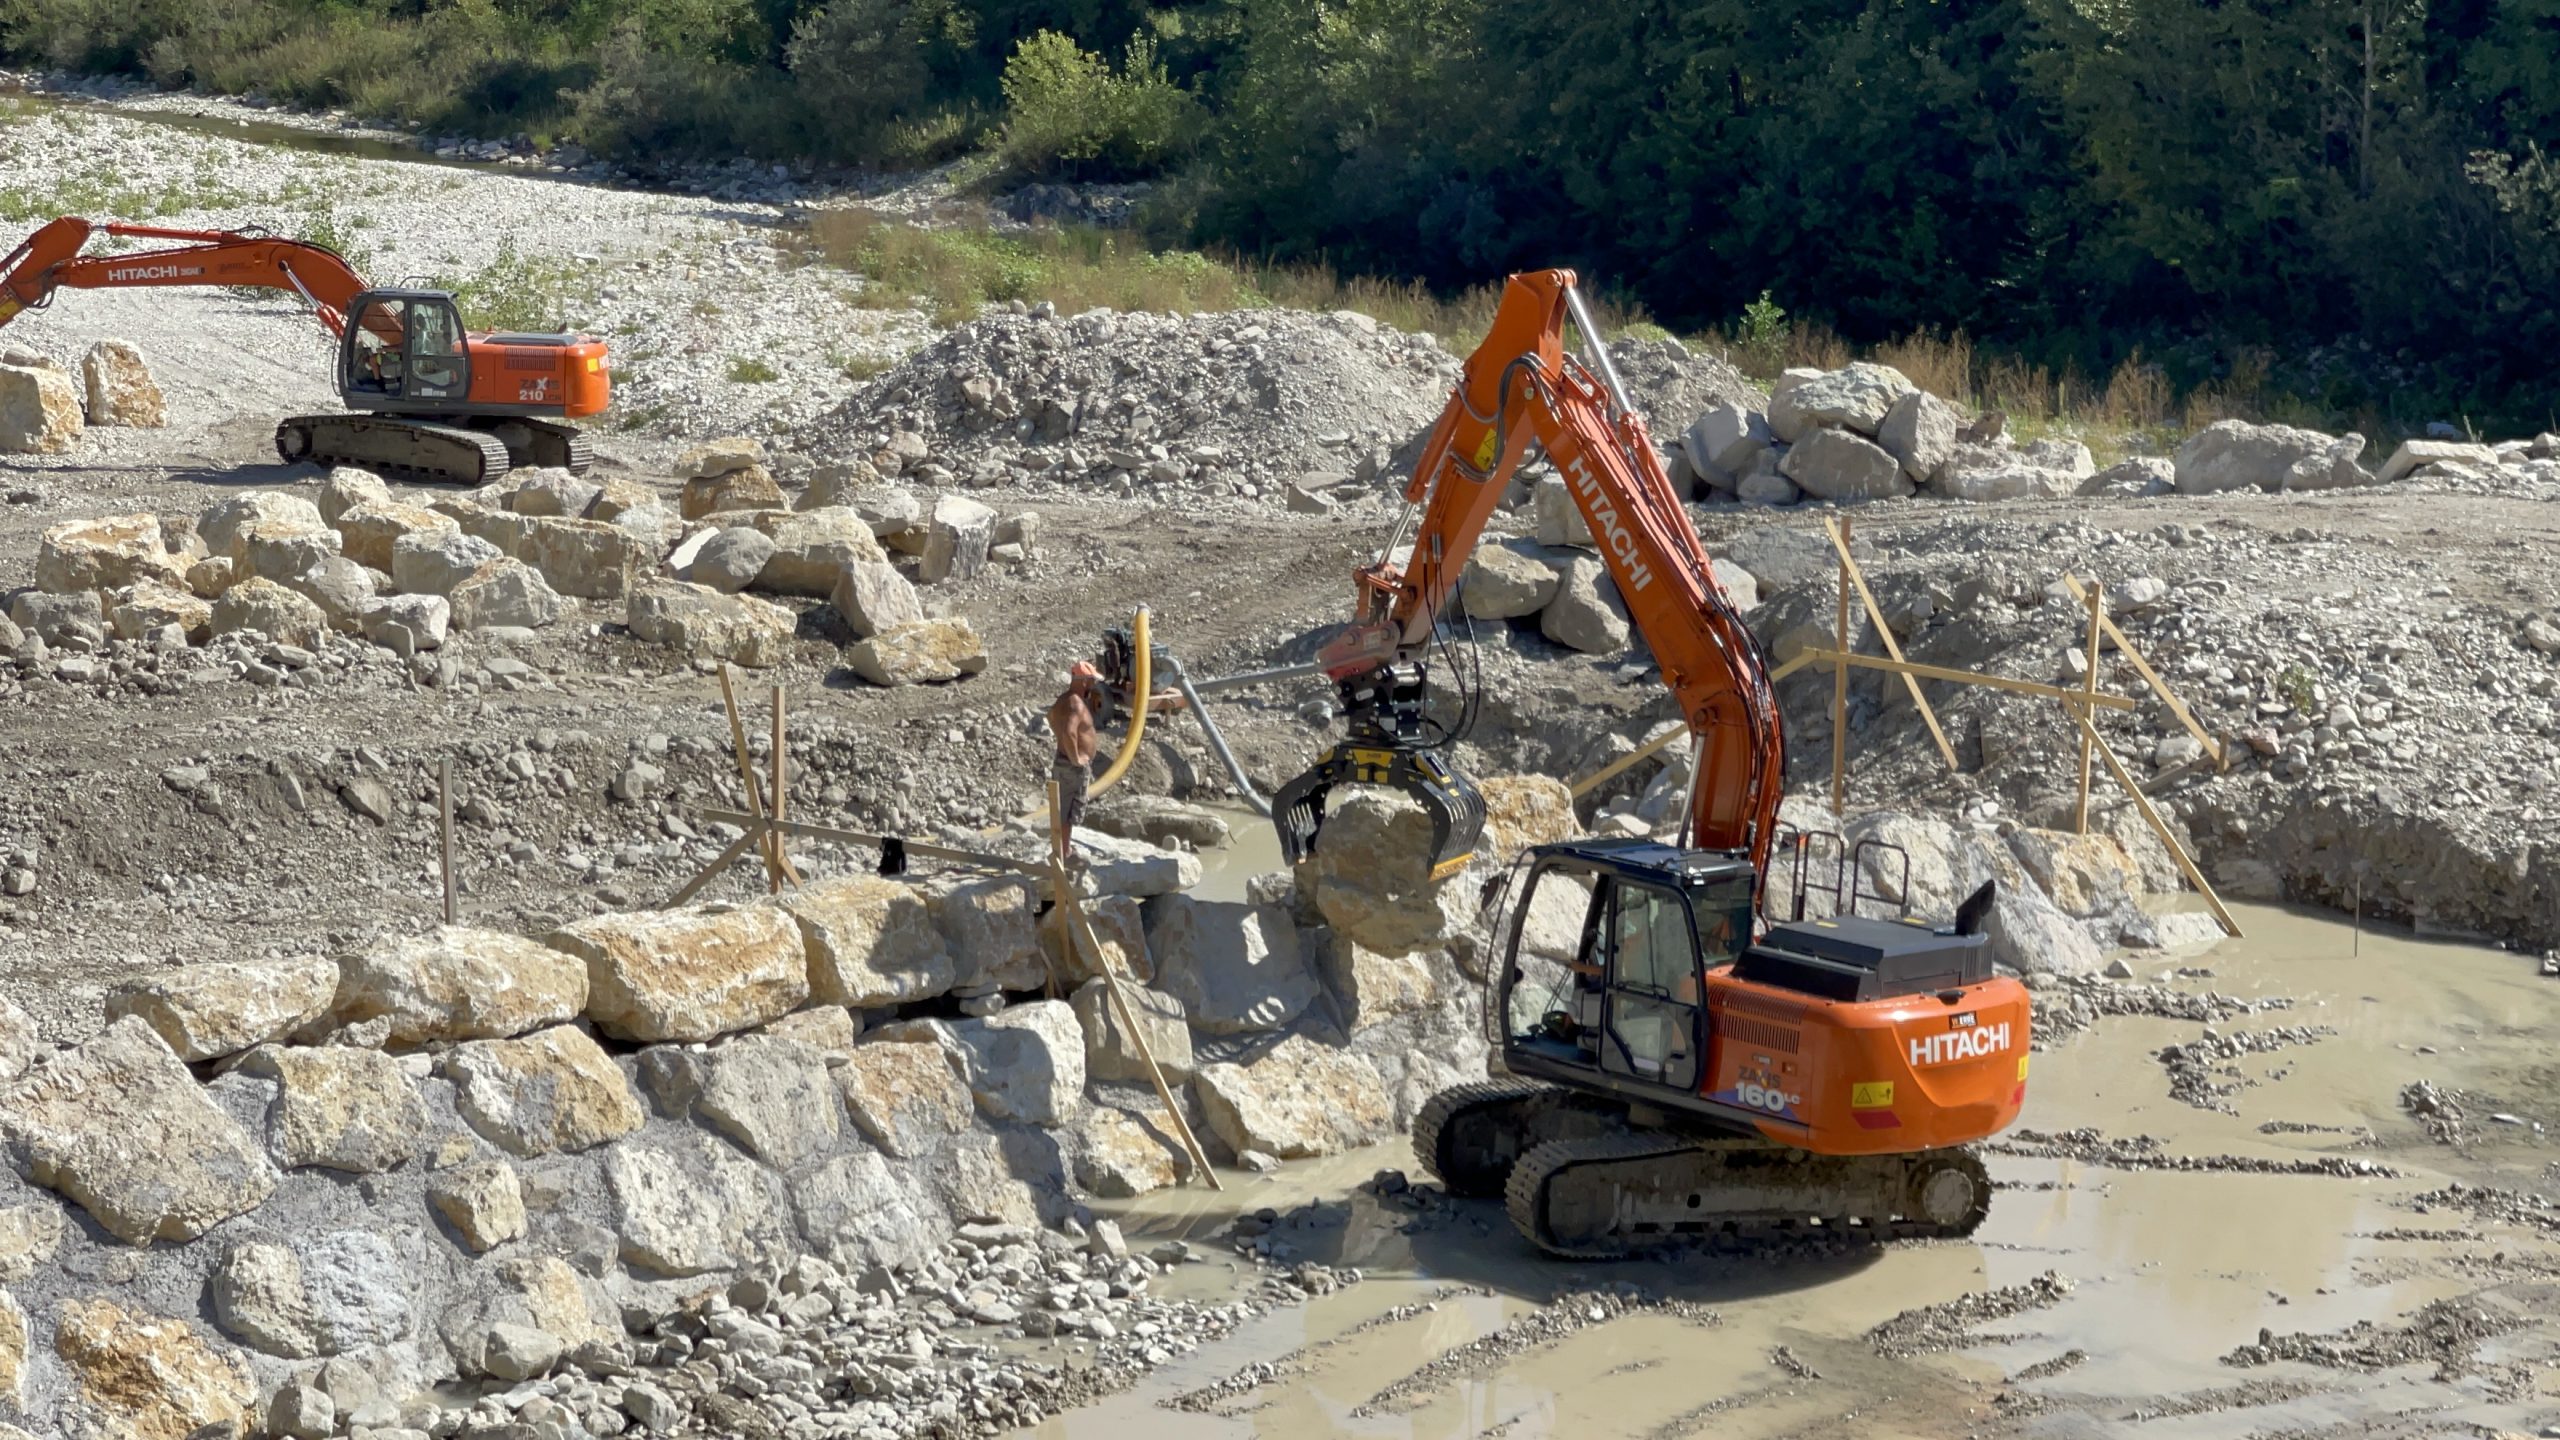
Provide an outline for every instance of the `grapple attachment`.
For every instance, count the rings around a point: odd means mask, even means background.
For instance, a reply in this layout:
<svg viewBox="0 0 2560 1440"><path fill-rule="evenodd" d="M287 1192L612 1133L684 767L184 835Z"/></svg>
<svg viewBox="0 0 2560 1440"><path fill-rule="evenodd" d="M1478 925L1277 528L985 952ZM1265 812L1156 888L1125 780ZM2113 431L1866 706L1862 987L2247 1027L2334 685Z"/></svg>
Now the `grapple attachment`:
<svg viewBox="0 0 2560 1440"><path fill-rule="evenodd" d="M1354 742L1337 745L1310 769L1280 788L1273 800L1275 824L1285 858L1294 865L1312 856L1324 821L1329 793L1338 784L1372 785L1400 790L1415 799L1430 817L1433 829L1430 879L1436 882L1458 872L1473 858L1485 821L1485 804L1479 791L1465 776L1445 766L1434 753L1422 750Z"/></svg>

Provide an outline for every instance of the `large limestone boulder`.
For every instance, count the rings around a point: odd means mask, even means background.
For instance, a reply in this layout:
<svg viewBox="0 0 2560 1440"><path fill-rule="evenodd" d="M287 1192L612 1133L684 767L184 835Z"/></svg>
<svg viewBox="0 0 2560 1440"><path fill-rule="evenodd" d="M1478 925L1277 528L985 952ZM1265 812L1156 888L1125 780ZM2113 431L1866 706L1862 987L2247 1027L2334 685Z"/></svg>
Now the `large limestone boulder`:
<svg viewBox="0 0 2560 1440"><path fill-rule="evenodd" d="M209 1342L185 1320L155 1315L104 1297L66 1300L59 1313L53 1344L82 1403L105 1423L95 1434L121 1440L196 1440L203 1436L254 1433L258 1386L244 1360Z"/></svg>
<svg viewBox="0 0 2560 1440"><path fill-rule="evenodd" d="M389 500L360 502L339 513L332 525L341 538L341 554L372 569L390 573L403 590L412 588L426 572L414 558L408 581L403 582L394 557L399 540L413 534L459 534L453 518L422 507Z"/></svg>
<svg viewBox="0 0 2560 1440"><path fill-rule="evenodd" d="M872 684L891 687L922 683L941 683L983 671L988 660L983 642L967 619L937 618L891 627L857 643L845 651L845 662L857 675Z"/></svg>
<svg viewBox="0 0 2560 1440"><path fill-rule="evenodd" d="M2371 476L2372 483L2394 483L2431 464L2457 464L2495 471L2500 462L2496 451L2489 446L2466 442L2413 439L2403 441L2381 468Z"/></svg>
<svg viewBox="0 0 2560 1440"><path fill-rule="evenodd" d="M586 962L564 951L510 934L461 926L440 926L423 935L381 941L344 963L333 1010L341 1024L354 1025L379 1019L387 1024L386 1043L401 1047L511 1037L574 1019L585 1008L589 988Z"/></svg>
<svg viewBox="0 0 2560 1440"><path fill-rule="evenodd" d="M1339 934L1374 951L1401 955L1436 944L1464 927L1467 918L1458 887L1431 879L1432 832L1428 815L1413 800L1397 792L1367 788L1338 793L1329 807L1313 858L1301 868L1297 880L1327 924Z"/></svg>
<svg viewBox="0 0 2560 1440"><path fill-rule="evenodd" d="M1540 630L1548 639L1588 654L1613 655L1626 649L1633 635L1625 607L1615 584L1599 560L1589 555L1576 555L1563 570L1556 593L1541 613Z"/></svg>
<svg viewBox="0 0 2560 1440"><path fill-rule="evenodd" d="M0 453L65 453L74 449L84 430L82 397L67 374L58 369L0 363Z"/></svg>
<svg viewBox="0 0 2560 1440"><path fill-rule="evenodd" d="M1740 477L1751 472L1760 456L1770 449L1775 439L1764 414L1730 402L1712 406L1702 412L1684 433L1680 443L1693 469L1714 488L1731 491Z"/></svg>
<svg viewBox="0 0 2560 1440"><path fill-rule="evenodd" d="M2011 851L2037 885L2067 915L2082 918L2116 914L2141 885L2138 869L2113 837L2103 833L2080 834L2053 830L2022 828L2008 836Z"/></svg>
<svg viewBox="0 0 2560 1440"><path fill-rule="evenodd" d="M692 1131L664 1143L638 1142L614 1147L605 1154L603 1167L623 1262L644 1273L673 1279L725 1270L754 1262L776 1252L787 1203L776 1175L711 1138Z"/></svg>
<svg viewBox="0 0 2560 1440"><path fill-rule="evenodd" d="M691 561L681 572L683 579L729 595L747 588L768 563L776 550L773 540L757 529L739 526L712 532L695 552Z"/></svg>
<svg viewBox="0 0 2560 1440"><path fill-rule="evenodd" d="M25 1011L4 995L0 995L0 1084L15 1080L26 1072L45 1049L38 1027ZM8 1230L6 1219L0 1219L0 1284L14 1283L8 1272L6 1237Z"/></svg>
<svg viewBox="0 0 2560 1440"><path fill-rule="evenodd" d="M1306 934L1314 966L1347 1028L1357 1030L1430 1009L1440 998L1440 977L1425 953L1386 956L1323 928Z"/></svg>
<svg viewBox="0 0 2560 1440"><path fill-rule="evenodd" d="M889 559L863 517L850 507L830 507L792 512L760 512L756 517L759 531L771 541L772 550L752 582L761 591L829 599L847 567L857 563L886 564Z"/></svg>
<svg viewBox="0 0 2560 1440"><path fill-rule="evenodd" d="M45 529L40 539L34 577L38 590L59 594L106 590L142 583L152 583L175 589L184 589L188 560L166 550L157 516L147 513L131 513L70 522Z"/></svg>
<svg viewBox="0 0 2560 1440"><path fill-rule="evenodd" d="M2237 420L2218 421L2185 439L2173 454L2173 482L2181 495L2211 494L2251 488L2272 492L2285 488L2287 476L2299 466L2325 471L2339 442L2323 433L2279 425L2256 425Z"/></svg>
<svg viewBox="0 0 2560 1440"><path fill-rule="evenodd" d="M375 574L358 563L333 554L316 562L303 571L280 582L318 607L333 629L343 633L355 633L361 629L363 616L377 600Z"/></svg>
<svg viewBox="0 0 2560 1440"><path fill-rule="evenodd" d="M410 1160L428 1121L420 1091L398 1058L375 1050L346 1046L266 1046L250 1054L242 1068L278 1080L280 1089L270 1116L270 1147L279 1163L289 1168L318 1167L363 1174L386 1172Z"/></svg>
<svg viewBox="0 0 2560 1440"><path fill-rule="evenodd" d="M192 642L200 642L210 632L212 607L208 602L184 590L153 581L141 581L108 594L108 620L117 637L136 641L166 626L175 625Z"/></svg>
<svg viewBox="0 0 2560 1440"><path fill-rule="evenodd" d="M332 469L322 484L314 503L323 523L344 535L340 524L347 513L366 505L392 503L392 496L387 483L377 474L357 467L341 466Z"/></svg>
<svg viewBox="0 0 2560 1440"><path fill-rule="evenodd" d="M404 656L440 648L451 630L451 603L440 595L397 595L375 599L357 615L358 630L366 639Z"/></svg>
<svg viewBox="0 0 2560 1440"><path fill-rule="evenodd" d="M1067 1123L1081 1107L1087 1076L1085 1035L1073 1009L1063 1001L1041 1001L1011 1007L987 1019L962 1021L950 1027L964 1065L966 1082L980 1111L990 1119L1055 1127Z"/></svg>
<svg viewBox="0 0 2560 1440"><path fill-rule="evenodd" d="M340 558L341 538L331 529L274 522L249 524L236 531L228 554L238 575L263 577L283 583L326 560Z"/></svg>
<svg viewBox="0 0 2560 1440"><path fill-rule="evenodd" d="M1161 991L1124 981L1118 988L1135 1030L1123 1022L1121 1007L1111 1004L1108 985L1098 978L1086 982L1075 991L1071 1002L1085 1035L1087 1075L1093 1080L1150 1083L1140 1039L1168 1081L1179 1084L1194 1070L1192 1036L1182 1002Z"/></svg>
<svg viewBox="0 0 2560 1440"><path fill-rule="evenodd" d="M1534 542L1545 548L1590 547L1593 543L1587 520L1560 476L1548 475L1536 482L1530 491Z"/></svg>
<svg viewBox="0 0 2560 1440"><path fill-rule="evenodd" d="M1081 1128L1075 1166L1078 1181L1090 1194L1105 1199L1130 1198L1181 1183L1193 1169L1189 1157L1174 1137L1164 1131L1161 1118L1142 1118L1109 1106L1096 1106Z"/></svg>
<svg viewBox="0 0 2560 1440"><path fill-rule="evenodd" d="M955 962L954 986L971 990L991 986L1015 991L1039 987L1046 976L1035 922L1041 902L1037 888L1025 878L1001 876L954 882L937 882L928 893L934 919Z"/></svg>
<svg viewBox="0 0 2560 1440"><path fill-rule="evenodd" d="M409 1270L381 1234L347 1229L287 1242L261 1239L234 1241L214 1269L208 1289L214 1318L224 1332L255 1350L285 1359L311 1359L393 1343L409 1336L416 1321Z"/></svg>
<svg viewBox="0 0 2560 1440"><path fill-rule="evenodd" d="M861 1151L838 1156L792 1180L790 1198L800 1239L812 1252L858 1274L870 1267L915 1264L947 1238L949 1221L935 1197L919 1193L907 1172L875 1152Z"/></svg>
<svg viewBox="0 0 2560 1440"><path fill-rule="evenodd" d="M1847 504L1910 495L1915 487L1896 457L1875 443L1849 431L1824 427L1811 432L1791 447L1779 465L1780 473L1810 495Z"/></svg>
<svg viewBox="0 0 2560 1440"><path fill-rule="evenodd" d="M1201 1068L1195 1082L1209 1128L1234 1151L1256 1150L1285 1160L1337 1153L1380 1141L1393 1129L1393 1105L1375 1068L1357 1055L1325 1048L1302 1036L1292 1036L1249 1064L1214 1064Z"/></svg>
<svg viewBox="0 0 2560 1440"><path fill-rule="evenodd" d="M1570 786L1558 778L1540 775L1496 775L1479 778L1477 788L1485 806L1485 823L1478 853L1506 866L1525 847L1565 840L1582 832Z"/></svg>
<svg viewBox="0 0 2560 1440"><path fill-rule="evenodd" d="M519 560L502 557L488 562L446 593L454 627L466 630L500 627L541 628L558 620L566 604L535 569Z"/></svg>
<svg viewBox="0 0 2560 1440"><path fill-rule="evenodd" d="M903 1160L918 1157L975 1123L971 1091L958 1075L939 1044L875 1041L858 1046L831 1070L840 1095L856 1128L889 1155Z"/></svg>
<svg viewBox="0 0 2560 1440"><path fill-rule="evenodd" d="M1099 958L1089 954L1079 940L1069 935L1064 910L1054 907L1040 919L1040 942L1062 983L1076 985L1101 974L1096 965L1106 961L1123 981L1152 982L1155 974L1153 960L1146 946L1144 911L1139 900L1122 894L1091 900L1083 906L1087 922L1103 954Z"/></svg>
<svg viewBox="0 0 2560 1440"><path fill-rule="evenodd" d="M1319 990L1301 952L1295 925L1284 907L1203 900L1177 893L1148 903L1147 947L1157 969L1156 985L1180 1004L1194 1027L1212 1035L1283 1029L1313 1002Z"/></svg>
<svg viewBox="0 0 2560 1440"><path fill-rule="evenodd" d="M1931 393L1914 388L1897 399L1880 424L1876 436L1879 445L1899 461L1906 475L1915 485L1928 483L1954 451L1962 421L1954 408Z"/></svg>
<svg viewBox="0 0 2560 1440"><path fill-rule="evenodd" d="M279 491L244 491L227 497L201 512L196 527L209 555L237 558L245 535L253 530L274 535L307 534L328 529L317 506L308 498Z"/></svg>
<svg viewBox="0 0 2560 1440"><path fill-rule="evenodd" d="M516 517L523 528L510 555L537 571L547 586L561 595L604 600L622 600L656 563L655 546L630 530L604 522L580 518Z"/></svg>
<svg viewBox="0 0 2560 1440"><path fill-rule="evenodd" d="M819 1004L869 1008L902 1004L945 994L958 974L952 953L934 916L931 898L911 884L884 877L855 875L816 881L785 893L776 901L798 925L807 958L810 999Z"/></svg>
<svg viewBox="0 0 2560 1440"><path fill-rule="evenodd" d="M102 643L106 635L106 615L101 594L87 591L58 595L28 589L10 597L9 616L14 626L24 633L34 635L52 645L64 645L73 635L92 646Z"/></svg>
<svg viewBox="0 0 2560 1440"><path fill-rule="evenodd" d="M525 1235L527 1222L521 1178L510 1163L500 1158L466 1163L437 1172L428 1182L428 1201L475 1255Z"/></svg>
<svg viewBox="0 0 2560 1440"><path fill-rule="evenodd" d="M840 572L829 598L847 626L860 639L922 623L927 618L913 585L891 563L858 560L847 564Z"/></svg>
<svg viewBox="0 0 2560 1440"><path fill-rule="evenodd" d="M768 464L769 456L763 443L751 437L733 435L711 439L687 448L678 457L674 472L678 478L687 480L720 476Z"/></svg>
<svg viewBox="0 0 2560 1440"><path fill-rule="evenodd" d="M785 508L786 500L771 473L762 464L752 464L713 475L696 476L685 480L679 500L681 518L692 521L719 512Z"/></svg>
<svg viewBox="0 0 2560 1440"><path fill-rule="evenodd" d="M1571 562L1568 554L1547 552L1529 542L1510 540L1480 545L1464 569L1461 582L1464 609L1469 618L1491 620L1518 618L1537 614L1554 599L1562 581L1561 567Z"/></svg>
<svg viewBox="0 0 2560 1440"><path fill-rule="evenodd" d="M157 428L167 425L166 400L138 348L120 339L100 339L83 355L82 368L86 399L86 422L91 425Z"/></svg>
<svg viewBox="0 0 2560 1440"><path fill-rule="evenodd" d="M589 981L587 1014L601 1032L618 1039L648 1043L707 1040L775 1020L809 998L809 974L799 925L778 907L752 906L722 913L694 909L601 915L573 924L548 936L546 942L587 962Z"/></svg>
<svg viewBox="0 0 2560 1440"><path fill-rule="evenodd" d="M1824 373L1782 390L1774 387L1767 411L1768 424L1778 439L1794 446L1821 427L1839 427L1867 437L1876 435L1898 400L1917 389L1905 376L1891 367L1859 361L1836 371Z"/></svg>
<svg viewBox="0 0 2560 1440"><path fill-rule="evenodd" d="M830 1154L839 1145L841 1103L822 1057L805 1047L785 1041L746 1036L723 1045L701 1057L701 1090L692 1107L695 1115L751 1155L780 1170L792 1170Z"/></svg>
<svg viewBox="0 0 2560 1440"><path fill-rule="evenodd" d="M179 1057L144 1020L129 1015L0 1092L0 1129L21 1157L27 1177L80 1205L109 1233L131 1244L188 1240L263 1203L279 1180L261 1145L204 1093Z"/></svg>
<svg viewBox="0 0 2560 1440"><path fill-rule="evenodd" d="M671 646L696 659L719 660L751 668L765 668L785 659L796 628L796 617L786 608L745 595L725 595L709 587L665 579L648 579L631 591L626 620L633 635L644 641Z"/></svg>
<svg viewBox="0 0 2560 1440"><path fill-rule="evenodd" d="M182 1060L215 1060L284 1038L328 1012L338 981L338 966L323 957L293 959L206 963L180 967L128 982L109 995L104 1009L111 1020L134 1015L150 1026Z"/></svg>
<svg viewBox="0 0 2560 1440"><path fill-rule="evenodd" d="M606 482L590 479L560 467L531 467L509 471L503 501L506 508L521 516L605 520L611 517L591 513L604 494Z"/></svg>
<svg viewBox="0 0 2560 1440"><path fill-rule="evenodd" d="M475 1041L456 1046L442 1061L443 1074L456 1085L458 1110L475 1131L512 1155L530 1157L589 1149L637 1130L646 1118L641 1102L623 1073L584 1030L566 1024L516 1039Z"/></svg>
<svg viewBox="0 0 2560 1440"><path fill-rule="evenodd" d="M2002 885L1984 927L1993 961L2017 973L2095 974L2102 966L2105 958L2084 927L2063 913L2043 892L2031 886Z"/></svg>
<svg viewBox="0 0 2560 1440"><path fill-rule="evenodd" d="M2023 452L1978 445L1960 445L1943 461L1933 483L1934 492L1947 498L1979 503L2031 498L2056 498L2073 495L2088 478L2073 467L2043 463Z"/></svg>
<svg viewBox="0 0 2560 1440"><path fill-rule="evenodd" d="M943 496L934 503L928 520L925 546L920 559L919 579L928 584L973 578L984 567L997 519L994 509L963 496Z"/></svg>
<svg viewBox="0 0 2560 1440"><path fill-rule="evenodd" d="M421 529L400 536L391 544L390 571L396 588L403 593L447 596L504 556L496 545L458 530Z"/></svg>

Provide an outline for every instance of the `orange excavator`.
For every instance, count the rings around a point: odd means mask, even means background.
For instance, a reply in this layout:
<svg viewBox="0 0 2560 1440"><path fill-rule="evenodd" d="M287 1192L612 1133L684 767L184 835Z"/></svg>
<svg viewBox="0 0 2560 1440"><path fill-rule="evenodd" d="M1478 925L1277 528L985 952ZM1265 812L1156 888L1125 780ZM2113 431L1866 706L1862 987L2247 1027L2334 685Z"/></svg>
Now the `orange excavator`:
<svg viewBox="0 0 2560 1440"><path fill-rule="evenodd" d="M0 262L0 324L49 303L57 289L193 286L259 287L296 294L339 342L338 386L349 413L288 417L276 427L276 449L284 461L357 466L412 478L482 484L521 464L586 470L591 458L586 436L564 421L602 412L608 404L610 381L605 345L581 334L467 333L451 292L417 288L369 288L343 257L323 246L255 230L201 231L61 217L40 228ZM110 254L82 254L93 234L175 244Z"/></svg>
<svg viewBox="0 0 2560 1440"><path fill-rule="evenodd" d="M1434 880L1465 865L1483 826L1483 801L1443 757L1426 705L1434 633L1486 522L1534 443L1558 469L1697 743L1682 845L1626 837L1534 846L1515 863L1487 1020L1505 1078L1453 1088L1426 1103L1413 1134L1418 1161L1456 1194L1501 1195L1522 1234L1554 1254L1601 1258L1684 1236L1755 1235L1807 1226L1884 1238L1969 1234L1987 1212L1989 1177L1966 1146L2012 1124L2023 1104L2031 1014L2023 985L1993 973L1981 924L1994 899L1987 885L1942 929L1855 913L1866 897L1854 883L1829 917L1804 916L1813 836L1779 834L1785 755L1780 713L1761 651L1722 588L1568 270L1516 274L1420 456L1386 557L1357 571L1355 619L1322 650L1318 665L1338 686L1350 736L1272 800L1284 851L1294 863L1320 848L1326 794L1340 782L1393 786L1419 799L1434 819ZM1770 859L1782 844L1794 861L1790 916L1770 886ZM1863 873L1865 858L1828 839L1841 874ZM1568 323L1585 354L1566 353Z"/></svg>

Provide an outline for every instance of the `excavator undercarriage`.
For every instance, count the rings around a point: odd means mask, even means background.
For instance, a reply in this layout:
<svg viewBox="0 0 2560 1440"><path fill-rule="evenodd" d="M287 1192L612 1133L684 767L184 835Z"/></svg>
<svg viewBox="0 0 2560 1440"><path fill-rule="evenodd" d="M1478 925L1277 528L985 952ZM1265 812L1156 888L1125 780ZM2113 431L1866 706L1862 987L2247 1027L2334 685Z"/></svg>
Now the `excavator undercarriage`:
<svg viewBox="0 0 2560 1440"><path fill-rule="evenodd" d="M585 434L573 426L529 418L474 422L468 417L432 418L385 414L348 413L289 417L278 424L275 440L278 456L288 463L309 462L324 466L350 465L401 478L479 485L495 481L516 467L547 466L583 473L592 462L591 446Z"/></svg>
<svg viewBox="0 0 2560 1440"><path fill-rule="evenodd" d="M1669 1243L1750 1244L1814 1235L1869 1240L1958 1237L1970 1234L1987 1214L1991 1184L1978 1159L1961 1149L1860 1156L1821 1155L1755 1137L1674 1128L1659 1115L1601 1096L1531 1082L1495 1081L1457 1087L1429 1101L1413 1127L1416 1160L1456 1195L1501 1196L1517 1230L1546 1251L1567 1258L1606 1259Z"/></svg>

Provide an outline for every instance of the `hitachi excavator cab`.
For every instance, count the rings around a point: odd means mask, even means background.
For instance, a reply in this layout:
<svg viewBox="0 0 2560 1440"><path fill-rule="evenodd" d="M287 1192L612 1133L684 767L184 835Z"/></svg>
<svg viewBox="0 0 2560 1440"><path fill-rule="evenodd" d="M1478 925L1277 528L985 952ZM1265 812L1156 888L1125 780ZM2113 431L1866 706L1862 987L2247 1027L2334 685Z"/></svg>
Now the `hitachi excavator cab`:
<svg viewBox="0 0 2560 1440"><path fill-rule="evenodd" d="M471 388L471 364L459 311L449 291L388 289L362 292L352 303L342 341L340 372L343 401L352 409L398 412L450 411L466 401Z"/></svg>

